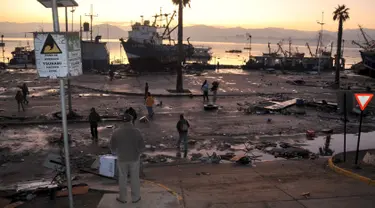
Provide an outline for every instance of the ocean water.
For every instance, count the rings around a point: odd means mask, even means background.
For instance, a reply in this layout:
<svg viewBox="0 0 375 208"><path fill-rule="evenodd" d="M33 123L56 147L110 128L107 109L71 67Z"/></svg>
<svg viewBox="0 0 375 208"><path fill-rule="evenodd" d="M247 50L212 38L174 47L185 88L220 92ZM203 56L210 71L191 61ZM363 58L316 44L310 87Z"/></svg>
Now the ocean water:
<svg viewBox="0 0 375 208"><path fill-rule="evenodd" d="M249 47L249 43L217 42L211 42L191 41L192 44L196 46L206 46L212 48L213 57L210 63L214 64L220 61L220 64L241 65L248 59L249 55L249 51L244 49L245 47ZM128 63L126 55L118 39L111 39L107 40L105 39L102 41L108 42L107 47L110 52L111 61L124 63L124 64ZM33 48L33 38L3 38L6 45L4 49L5 51L4 56L11 58L11 53L15 47L20 46L24 46L28 45ZM344 57L346 60L346 67L349 68L353 64L357 63L361 61L360 53L358 48L348 44L344 50ZM261 55L268 52L268 48L267 44L254 42L252 44L252 48L251 55ZM292 50L295 51L296 46L300 52L304 52L305 56L309 56L309 51L305 45L299 45L297 44L292 46ZM242 53L236 54L225 53L225 51L234 49L237 50L242 50ZM272 50L277 50L276 42L270 45ZM310 43L311 49L314 53L316 47L313 46L313 43ZM283 49L288 51L288 47L287 43L284 43ZM0 48L0 61L4 61L2 59L3 56ZM337 48L333 47L333 53L334 55ZM6 57L5 59L6 63L7 61Z"/></svg>

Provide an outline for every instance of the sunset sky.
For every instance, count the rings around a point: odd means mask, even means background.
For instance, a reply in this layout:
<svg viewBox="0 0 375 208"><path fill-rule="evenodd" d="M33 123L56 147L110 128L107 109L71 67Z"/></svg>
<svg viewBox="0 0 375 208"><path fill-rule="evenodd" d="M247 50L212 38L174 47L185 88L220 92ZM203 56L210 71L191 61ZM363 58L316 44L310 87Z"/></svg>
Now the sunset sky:
<svg viewBox="0 0 375 208"><path fill-rule="evenodd" d="M335 7L339 4L346 4L350 9L350 15L351 19L345 24L345 28L357 28L358 23L367 28L375 28L375 13L373 12L375 8L375 0L191 0L191 8L184 9L184 15L185 25L202 24L226 27L237 27L254 28L277 27L305 30L316 30L321 27L315 22L321 19L321 14L324 10L325 29L330 30L337 30L337 23L332 20L332 13ZM160 7L167 13L173 12L176 7L172 5L171 0L76 0L79 6L74 14L74 19L77 24L79 21L79 15L83 15L90 12L90 5L94 4L94 13L100 15L93 20L97 23L103 23L110 22L125 25L129 25L131 21L135 21L140 20L140 15L144 15L146 19L150 19L155 13L159 13ZM36 0L1 0L2 4L0 7L0 22L52 22L52 18L50 9L46 9ZM59 9L60 20L64 21L64 9ZM88 20L88 17L83 17L84 22ZM69 20L72 14L69 11Z"/></svg>

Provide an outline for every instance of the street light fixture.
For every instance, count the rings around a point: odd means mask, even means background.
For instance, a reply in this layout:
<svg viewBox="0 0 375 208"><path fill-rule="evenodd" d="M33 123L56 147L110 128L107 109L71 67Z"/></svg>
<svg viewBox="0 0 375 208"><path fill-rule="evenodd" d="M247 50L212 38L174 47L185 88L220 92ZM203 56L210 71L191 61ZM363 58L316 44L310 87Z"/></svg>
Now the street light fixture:
<svg viewBox="0 0 375 208"><path fill-rule="evenodd" d="M57 7L77 7L78 5L78 3L74 0L56 0ZM45 7L47 8L51 8L53 7L52 4L52 0L36 0L40 3Z"/></svg>

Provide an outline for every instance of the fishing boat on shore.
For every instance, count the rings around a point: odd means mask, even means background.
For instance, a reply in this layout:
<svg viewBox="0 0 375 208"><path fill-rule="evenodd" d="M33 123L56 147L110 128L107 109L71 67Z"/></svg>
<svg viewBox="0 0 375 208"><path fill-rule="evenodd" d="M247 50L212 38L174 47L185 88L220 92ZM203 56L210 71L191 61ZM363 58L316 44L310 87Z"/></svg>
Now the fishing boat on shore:
<svg viewBox="0 0 375 208"><path fill-rule="evenodd" d="M31 50L30 46L21 46L19 47L15 47L15 50L11 52L12 56L12 59L10 59L9 64L13 65L28 64L35 64L35 55L34 50Z"/></svg>
<svg viewBox="0 0 375 208"><path fill-rule="evenodd" d="M359 26L361 32L364 40L364 43L359 43L355 41L352 41L352 44L356 45L360 47L360 51L359 51L361 55L362 61L363 66L368 70L369 70L369 75L373 77L375 76L375 40L372 39L366 34L361 26Z"/></svg>
<svg viewBox="0 0 375 208"><path fill-rule="evenodd" d="M131 31L128 32L128 40L120 39L128 59L129 63L132 69L136 71L160 71L168 69L174 69L182 64L179 61L179 54L178 45L174 44L174 40L171 39L171 34L177 27L177 26L171 29L169 27L176 13L175 11L169 19L170 14L165 14L155 15L153 23L148 20L143 20L132 25ZM190 44L183 44L184 55L183 59L186 60L187 57L191 57L194 53L194 47ZM168 40L169 44L164 44L162 40ZM163 24L163 19L165 18L166 24Z"/></svg>
<svg viewBox="0 0 375 208"><path fill-rule="evenodd" d="M189 57L187 57L186 61L188 62L204 64L208 64L208 63L212 58L212 54L211 49L212 49L211 47L201 46L194 46L194 50L193 54Z"/></svg>

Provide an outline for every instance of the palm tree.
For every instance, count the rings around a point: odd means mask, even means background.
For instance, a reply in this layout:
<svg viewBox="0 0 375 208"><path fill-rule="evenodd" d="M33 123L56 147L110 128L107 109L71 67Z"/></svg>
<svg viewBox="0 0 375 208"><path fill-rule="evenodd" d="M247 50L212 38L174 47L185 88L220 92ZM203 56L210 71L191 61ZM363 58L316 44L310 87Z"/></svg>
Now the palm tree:
<svg viewBox="0 0 375 208"><path fill-rule="evenodd" d="M342 45L343 27L343 23L350 18L349 15L349 8L345 8L347 7L344 5L338 5L338 6L333 13L333 19L334 21L338 20L339 22L337 40L337 49L335 63L336 68L335 81L336 84L339 88L340 80L340 61L342 57Z"/></svg>
<svg viewBox="0 0 375 208"><path fill-rule="evenodd" d="M187 6L188 4L190 8L190 0L172 0L173 4L177 5L179 6L178 17L178 39L179 57L179 65L177 69L177 73L176 90L178 92L183 92L183 82L182 71L182 67L180 64L181 63L182 63L184 55L183 48L183 8Z"/></svg>

